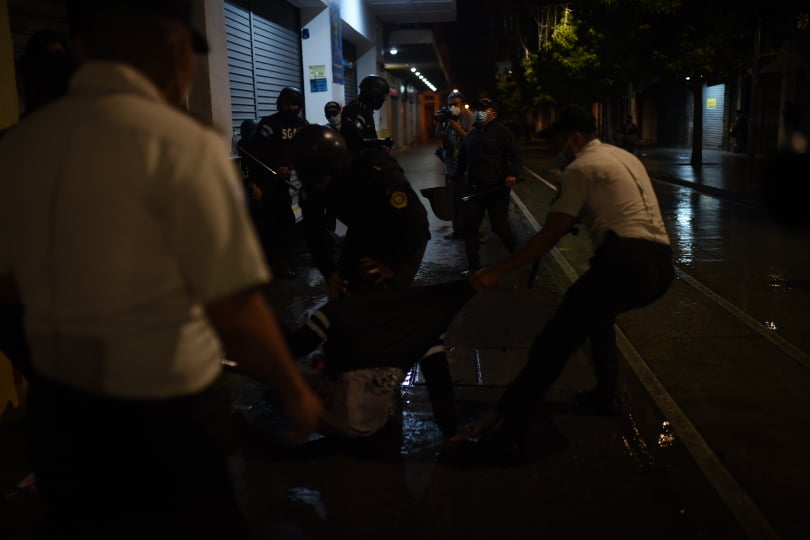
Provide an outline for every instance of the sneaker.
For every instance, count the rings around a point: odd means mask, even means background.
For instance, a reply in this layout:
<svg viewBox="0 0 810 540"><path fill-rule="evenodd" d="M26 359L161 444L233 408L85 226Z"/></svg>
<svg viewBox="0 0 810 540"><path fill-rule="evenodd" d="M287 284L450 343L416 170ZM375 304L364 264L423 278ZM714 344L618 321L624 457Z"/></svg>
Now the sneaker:
<svg viewBox="0 0 810 540"><path fill-rule="evenodd" d="M459 273L459 276L463 278L467 278L476 272L481 268L478 267L471 267L464 270Z"/></svg>
<svg viewBox="0 0 810 540"><path fill-rule="evenodd" d="M580 414L603 416L618 416L622 414L622 407L619 398L613 393L607 393L595 387L589 390L582 390L577 392L574 401L575 410Z"/></svg>

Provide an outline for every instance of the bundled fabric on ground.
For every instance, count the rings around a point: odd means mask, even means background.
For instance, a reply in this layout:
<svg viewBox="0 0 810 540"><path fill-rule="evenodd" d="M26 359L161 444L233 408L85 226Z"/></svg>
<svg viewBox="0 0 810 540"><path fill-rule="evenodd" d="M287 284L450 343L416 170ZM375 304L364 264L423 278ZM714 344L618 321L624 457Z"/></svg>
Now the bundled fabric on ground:
<svg viewBox="0 0 810 540"><path fill-rule="evenodd" d="M325 371L331 374L371 367L397 367L407 371L433 346L460 310L475 292L465 279L443 284L386 291L380 293L349 296L335 302L329 302L312 313L306 326L289 335L291 349L296 356L307 354L324 341Z"/></svg>
<svg viewBox="0 0 810 540"><path fill-rule="evenodd" d="M321 348L322 353L301 366L310 383L322 399L326 411L322 419L336 434L353 437L367 436L381 429L397 410L399 387L407 371L421 361L437 421L445 433L452 431L452 385L448 376L434 373L448 371L442 335L458 313L476 291L465 281L461 280L444 284L395 290L372 294L351 296L326 304L313 312L305 325L287 335L293 353L299 358ZM427 376L432 371L432 382Z"/></svg>

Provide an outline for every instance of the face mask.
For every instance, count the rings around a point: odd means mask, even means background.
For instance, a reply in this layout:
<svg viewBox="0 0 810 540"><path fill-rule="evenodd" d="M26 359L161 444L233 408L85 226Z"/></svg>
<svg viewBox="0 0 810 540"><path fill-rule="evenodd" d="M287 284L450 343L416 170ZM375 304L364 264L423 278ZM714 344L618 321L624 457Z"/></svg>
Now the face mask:
<svg viewBox="0 0 810 540"><path fill-rule="evenodd" d="M298 117L299 111L295 110L291 110L287 109L289 110L284 110L280 111L282 117L286 120L290 121L295 119Z"/></svg>
<svg viewBox="0 0 810 540"><path fill-rule="evenodd" d="M487 111L478 111L476 112L475 123L477 125L482 126L486 125L489 121L489 119Z"/></svg>
<svg viewBox="0 0 810 540"><path fill-rule="evenodd" d="M327 118L329 125L336 128L340 125L341 121L341 116L339 113L338 115L332 116Z"/></svg>
<svg viewBox="0 0 810 540"><path fill-rule="evenodd" d="M460 107L456 106L451 106L450 108L451 114L455 117L456 117L460 116L461 112L461 111Z"/></svg>

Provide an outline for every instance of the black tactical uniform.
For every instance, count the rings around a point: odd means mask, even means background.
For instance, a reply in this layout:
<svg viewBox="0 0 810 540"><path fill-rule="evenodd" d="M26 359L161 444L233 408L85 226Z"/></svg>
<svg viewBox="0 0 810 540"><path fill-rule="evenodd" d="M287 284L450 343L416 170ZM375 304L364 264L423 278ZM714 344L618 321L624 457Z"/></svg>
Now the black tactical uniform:
<svg viewBox="0 0 810 540"><path fill-rule="evenodd" d="M358 100L353 100L343 108L340 132L346 140L350 147L354 148L357 144L362 143L363 139L376 139L377 135L373 112L370 108Z"/></svg>
<svg viewBox="0 0 810 540"><path fill-rule="evenodd" d="M373 115L373 111L381 108L390 91L390 87L384 78L375 75L371 75L364 78L359 85L360 93L357 99L352 101L345 106L342 113L342 119L340 131L350 149L355 149L361 146L364 139L374 139L378 137Z"/></svg>
<svg viewBox="0 0 810 540"><path fill-rule="evenodd" d="M420 265L426 244L430 237L426 211L397 162L386 151L376 148L364 149L355 157L351 169L333 180L324 190L302 188L301 201L306 239L316 266L326 279L336 271L349 282L350 291L356 292L375 288L359 264L360 257L370 257L384 263L394 271L394 277L385 284L389 288L405 287L412 281ZM348 227L338 261L335 255L335 247L326 233L325 211L330 212Z"/></svg>
<svg viewBox="0 0 810 540"><path fill-rule="evenodd" d="M276 272L289 273L288 263L294 247L295 229L295 220L290 193L289 175L285 175L283 171L292 169L292 140L297 131L309 123L297 115L298 110L280 110L275 114L261 118L253 136L248 139L245 149L260 160L266 167L249 158L247 162L250 180L258 185L262 192L262 198L254 212L256 226L268 259L275 266ZM274 170L277 174L270 172L267 168Z"/></svg>
<svg viewBox="0 0 810 540"><path fill-rule="evenodd" d="M326 279L338 276L349 283L340 283L341 293L324 310L344 313L332 319L327 345L331 358L338 362L341 357L358 360L357 350L342 349L340 344L369 343L365 338L369 328L361 320L383 322L378 328L394 326L404 331L389 317L402 309L410 312L418 295L433 297L435 291L408 289L419 267L430 235L426 210L410 185L398 163L384 150L379 148L357 148L352 152L342 136L329 128L313 125L303 129L296 140L295 162L303 185L301 203L307 240L316 266ZM456 415L452 381L444 349L435 347L442 341L418 344L424 333L407 331L381 340L367 349L383 365L397 365L378 343L393 344L389 349L396 355L402 354L409 366L418 360L427 384L428 395L443 434L450 436L456 433ZM338 260L335 256L335 248L324 225L326 208L349 227ZM380 280L364 268L361 259L371 258L390 269L393 275ZM451 286L467 297L468 285L461 282ZM440 310L454 309L451 302L441 302ZM372 292L344 297L344 292ZM322 341L327 333L320 332L317 339ZM439 323L439 333L446 323ZM290 339L294 349L296 340Z"/></svg>

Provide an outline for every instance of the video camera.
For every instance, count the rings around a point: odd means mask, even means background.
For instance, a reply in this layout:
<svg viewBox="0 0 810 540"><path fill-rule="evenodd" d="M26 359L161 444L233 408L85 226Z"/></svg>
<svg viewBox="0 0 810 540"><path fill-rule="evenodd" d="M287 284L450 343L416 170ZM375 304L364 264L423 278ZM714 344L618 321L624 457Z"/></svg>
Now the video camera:
<svg viewBox="0 0 810 540"><path fill-rule="evenodd" d="M456 118L448 107L443 107L433 116L436 121L441 123L445 123Z"/></svg>

